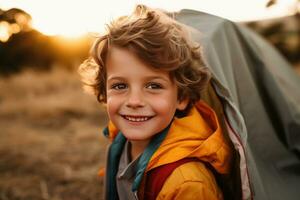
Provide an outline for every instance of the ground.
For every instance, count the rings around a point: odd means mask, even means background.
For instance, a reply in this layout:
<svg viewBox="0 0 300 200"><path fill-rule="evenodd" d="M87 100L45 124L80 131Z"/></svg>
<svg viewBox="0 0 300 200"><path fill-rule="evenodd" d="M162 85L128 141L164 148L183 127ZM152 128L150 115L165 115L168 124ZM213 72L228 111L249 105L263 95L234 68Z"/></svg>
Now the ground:
<svg viewBox="0 0 300 200"><path fill-rule="evenodd" d="M77 200L102 199L102 191L103 177L97 177L98 170L104 165L105 150L108 142L103 136L101 130L107 122L107 118L105 114L105 108L98 103L94 96L83 93L77 72L71 72L55 67L52 71L43 73L28 71L9 77L0 79L0 200ZM300 65L295 69L300 73Z"/></svg>
<svg viewBox="0 0 300 200"><path fill-rule="evenodd" d="M0 78L0 200L22 200L28 200L48 199L55 200L71 200L102 199L102 177L97 177L98 169L104 166L104 153L108 142L102 135L101 130L107 120L103 107L96 101L95 97L84 93L76 73L56 68L50 72L42 73L28 71L6 78Z"/></svg>

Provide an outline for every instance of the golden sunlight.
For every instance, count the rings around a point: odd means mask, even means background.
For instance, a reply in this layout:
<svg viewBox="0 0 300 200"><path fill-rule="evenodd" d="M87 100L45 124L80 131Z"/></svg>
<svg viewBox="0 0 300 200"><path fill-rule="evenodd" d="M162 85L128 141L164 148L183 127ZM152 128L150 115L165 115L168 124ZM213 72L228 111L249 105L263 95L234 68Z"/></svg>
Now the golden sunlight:
<svg viewBox="0 0 300 200"><path fill-rule="evenodd" d="M97 0L74 1L68 0L46 0L42 1L30 0L3 0L0 4L0 8L5 9L16 7L23 9L32 16L32 26L47 35L61 35L69 37L77 37L90 32L102 32L104 29L104 25L117 16L130 12L135 4L140 3L148 5L152 7L157 7L171 11L176 11L185 8L190 9L194 9L206 12L226 18L235 21L248 21L293 14L291 7L296 5L297 0L278 0L276 6L270 8L266 8L266 4L269 0L228 0L224 1L214 0L189 0L183 1L167 0L163 1L157 0L124 1L120 0L110 0L105 2ZM1 24L0 40L4 41L10 33L7 25Z"/></svg>
<svg viewBox="0 0 300 200"><path fill-rule="evenodd" d="M0 40L1 42L5 42L9 39L11 35L19 32L20 30L20 29L19 25L15 23L11 24L9 24L9 23L5 21L1 21L0 24Z"/></svg>
<svg viewBox="0 0 300 200"><path fill-rule="evenodd" d="M10 37L9 26L10 26L8 22L2 21L4 22L0 22L0 41L2 42L6 42L9 38Z"/></svg>

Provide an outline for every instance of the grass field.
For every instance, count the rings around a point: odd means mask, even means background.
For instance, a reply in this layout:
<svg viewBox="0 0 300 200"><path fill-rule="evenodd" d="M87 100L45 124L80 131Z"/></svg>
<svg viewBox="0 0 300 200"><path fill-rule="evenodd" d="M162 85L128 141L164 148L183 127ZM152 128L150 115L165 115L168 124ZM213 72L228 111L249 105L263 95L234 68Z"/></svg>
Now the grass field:
<svg viewBox="0 0 300 200"><path fill-rule="evenodd" d="M51 72L41 73L28 71L6 78L0 78L0 200L75 200L102 199L102 178L97 176L98 169L104 166L105 151L108 141L102 135L101 130L107 121L104 108L97 102L94 96L86 94L82 90L78 75L74 72L70 72L59 68L54 68ZM300 64L296 69L300 75Z"/></svg>
<svg viewBox="0 0 300 200"><path fill-rule="evenodd" d="M0 200L35 200L39 199L68 200L102 199L102 178L97 176L98 169L104 165L105 149L108 141L102 135L101 131L107 120L104 109L96 100L94 96L86 94L82 91L80 81L76 73L56 68L49 72L43 73L28 71L6 78L0 78Z"/></svg>

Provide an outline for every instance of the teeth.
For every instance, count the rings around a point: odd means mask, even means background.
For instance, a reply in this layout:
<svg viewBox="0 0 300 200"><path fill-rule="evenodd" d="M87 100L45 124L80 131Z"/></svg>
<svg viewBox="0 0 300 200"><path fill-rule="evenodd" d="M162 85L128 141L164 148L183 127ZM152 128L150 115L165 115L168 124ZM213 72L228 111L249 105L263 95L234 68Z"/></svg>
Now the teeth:
<svg viewBox="0 0 300 200"><path fill-rule="evenodd" d="M141 122L146 121L150 118L148 117L139 117L125 116L125 120L126 119L130 121L137 122Z"/></svg>

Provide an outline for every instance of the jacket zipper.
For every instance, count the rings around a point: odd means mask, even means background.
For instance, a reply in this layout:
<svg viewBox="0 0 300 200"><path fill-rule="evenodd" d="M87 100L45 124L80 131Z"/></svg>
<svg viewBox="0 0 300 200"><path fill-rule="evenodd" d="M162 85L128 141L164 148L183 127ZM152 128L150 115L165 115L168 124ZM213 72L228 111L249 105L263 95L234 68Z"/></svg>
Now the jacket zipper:
<svg viewBox="0 0 300 200"><path fill-rule="evenodd" d="M137 191L136 191L133 193L136 200L140 199L138 197Z"/></svg>

